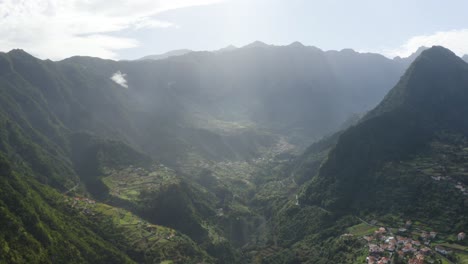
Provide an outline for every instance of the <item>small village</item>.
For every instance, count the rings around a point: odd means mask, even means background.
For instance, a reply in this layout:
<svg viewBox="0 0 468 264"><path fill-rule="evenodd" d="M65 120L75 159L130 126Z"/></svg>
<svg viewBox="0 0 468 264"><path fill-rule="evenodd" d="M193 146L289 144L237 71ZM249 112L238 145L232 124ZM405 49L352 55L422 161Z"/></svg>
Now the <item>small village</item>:
<svg viewBox="0 0 468 264"><path fill-rule="evenodd" d="M438 238L439 234L434 231L425 231L418 228L413 228L413 224L411 220L407 220L404 227L396 228L380 227L371 234L365 235L361 238L367 242L368 252L366 259L366 263L371 264L391 264L405 263L412 264L439 263L438 259L443 259L443 263L454 263L449 259L453 259L454 247L443 246L438 242L434 243ZM457 242L463 242L467 236L463 231L456 235ZM468 252L466 247L459 246L460 251Z"/></svg>
<svg viewBox="0 0 468 264"><path fill-rule="evenodd" d="M71 197L65 196L64 202L70 205L71 208L77 210L86 215L90 215L94 216L95 214L92 209L96 206L96 201L85 197Z"/></svg>

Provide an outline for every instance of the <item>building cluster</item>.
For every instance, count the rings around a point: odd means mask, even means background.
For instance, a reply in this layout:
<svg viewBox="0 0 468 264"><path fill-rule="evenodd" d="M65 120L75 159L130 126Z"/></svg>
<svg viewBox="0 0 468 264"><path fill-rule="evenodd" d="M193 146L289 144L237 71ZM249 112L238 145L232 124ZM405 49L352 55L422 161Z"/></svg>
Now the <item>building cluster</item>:
<svg viewBox="0 0 468 264"><path fill-rule="evenodd" d="M391 263L392 258L396 253L400 259L407 259L409 264L422 264L427 257L433 254L432 250L428 247L430 240L435 238L438 234L435 232L422 232L420 236L422 241L399 235L394 236L390 230L382 226L371 235L362 237L368 242L369 254L366 260L370 264L384 264ZM408 221L405 226L405 228L400 228L399 231L407 232L407 228L410 228L412 223Z"/></svg>
<svg viewBox="0 0 468 264"><path fill-rule="evenodd" d="M421 264L434 261L434 255L439 254L445 256L451 255L452 251L445 247L438 245L431 249L430 246L432 241L438 236L437 232L432 231L430 232L427 231L411 232L411 235L407 235L412 226L412 221L407 221L404 227L398 228L397 235L393 235L391 228L379 227L372 235L368 235L363 237L368 243L369 254L366 259L368 264L385 264L393 263L394 256L408 264ZM463 232L457 233L457 240L461 241L465 239L467 235ZM416 239L413 237L419 237Z"/></svg>
<svg viewBox="0 0 468 264"><path fill-rule="evenodd" d="M176 235L174 230L172 230L170 234L166 237L167 240L171 240L174 236L175 238L175 234Z"/></svg>
<svg viewBox="0 0 468 264"><path fill-rule="evenodd" d="M74 196L73 201L77 202L81 201L88 204L96 204L96 201L88 198L82 197L84 198L80 197L75 197Z"/></svg>
<svg viewBox="0 0 468 264"><path fill-rule="evenodd" d="M459 190L459 191L465 195L468 195L468 188L461 182L455 182L455 180L450 177L446 176L431 176L432 179L436 181L447 181L452 182L454 187Z"/></svg>
<svg viewBox="0 0 468 264"><path fill-rule="evenodd" d="M224 209L222 208L217 208L216 211L216 215L219 217L223 217L224 215Z"/></svg>
<svg viewBox="0 0 468 264"><path fill-rule="evenodd" d="M461 182L457 182L455 185L456 190L457 189L465 195L468 195L468 190L465 185L464 186Z"/></svg>
<svg viewBox="0 0 468 264"><path fill-rule="evenodd" d="M94 214L90 209L90 207L95 205L96 203L96 201L88 198L82 197L75 197L70 200L66 199L66 201L71 201L71 206L72 208L81 210L82 213L90 215L94 215Z"/></svg>

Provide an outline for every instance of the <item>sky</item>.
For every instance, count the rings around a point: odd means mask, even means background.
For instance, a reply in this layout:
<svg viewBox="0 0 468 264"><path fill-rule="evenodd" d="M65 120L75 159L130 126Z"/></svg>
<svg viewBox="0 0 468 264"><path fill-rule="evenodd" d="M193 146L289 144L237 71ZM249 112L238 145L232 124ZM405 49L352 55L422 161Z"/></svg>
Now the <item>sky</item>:
<svg viewBox="0 0 468 264"><path fill-rule="evenodd" d="M464 0L268 0L60 0L0 0L0 50L5 52L15 48L20 48L42 59L58 60L77 55L92 56L111 59L135 59L152 54L160 54L174 49L216 50L232 44L239 47L258 40L275 45L286 45L296 41L326 50L338 50L349 48L362 52L377 52L391 58L395 56L408 56L420 46L443 45L459 55L468 54L468 21L467 17L468 1Z"/></svg>

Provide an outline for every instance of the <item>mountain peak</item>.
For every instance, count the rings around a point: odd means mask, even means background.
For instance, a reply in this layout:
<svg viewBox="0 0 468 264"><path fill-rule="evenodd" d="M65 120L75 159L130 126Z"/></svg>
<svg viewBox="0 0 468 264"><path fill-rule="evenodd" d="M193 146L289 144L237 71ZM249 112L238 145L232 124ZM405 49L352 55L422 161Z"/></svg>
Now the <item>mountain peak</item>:
<svg viewBox="0 0 468 264"><path fill-rule="evenodd" d="M35 58L33 56L22 49L13 49L9 51L8 54L12 56L16 56L27 57Z"/></svg>
<svg viewBox="0 0 468 264"><path fill-rule="evenodd" d="M287 46L291 47L305 47L301 42L297 41L293 42Z"/></svg>
<svg viewBox="0 0 468 264"><path fill-rule="evenodd" d="M265 48L271 46L263 42L259 41L254 41L256 42L253 42L243 47L246 48Z"/></svg>
<svg viewBox="0 0 468 264"><path fill-rule="evenodd" d="M12 54L19 53L27 53L22 49L13 49L8 52L8 53Z"/></svg>
<svg viewBox="0 0 468 264"><path fill-rule="evenodd" d="M227 47L221 48L224 50L230 50L237 49L237 47L231 44L232 45L225 46Z"/></svg>
<svg viewBox="0 0 468 264"><path fill-rule="evenodd" d="M232 51L237 49L237 47L233 45L229 45L225 47L218 50L214 51L216 53L220 53Z"/></svg>
<svg viewBox="0 0 468 264"><path fill-rule="evenodd" d="M468 80L468 65L464 62L455 54L451 51L441 46L434 46L423 51L414 61L410 66L397 85L391 90L380 104L373 110L369 113L367 117L372 117L382 113L392 111L402 106L421 112L427 112L437 111L449 107L448 101L457 101L462 97L466 97L466 87L462 84Z"/></svg>
<svg viewBox="0 0 468 264"><path fill-rule="evenodd" d="M430 57L434 59L446 59L450 58L454 59L458 59L458 56L450 50L444 47L440 46L433 46L430 48L422 47L418 49L417 54L420 50L420 56L417 57L419 57L423 56L428 57Z"/></svg>
<svg viewBox="0 0 468 264"><path fill-rule="evenodd" d="M359 53L357 52L353 49L349 48L346 48L339 51L339 52L343 54L349 54L347 55L354 54L352 55Z"/></svg>

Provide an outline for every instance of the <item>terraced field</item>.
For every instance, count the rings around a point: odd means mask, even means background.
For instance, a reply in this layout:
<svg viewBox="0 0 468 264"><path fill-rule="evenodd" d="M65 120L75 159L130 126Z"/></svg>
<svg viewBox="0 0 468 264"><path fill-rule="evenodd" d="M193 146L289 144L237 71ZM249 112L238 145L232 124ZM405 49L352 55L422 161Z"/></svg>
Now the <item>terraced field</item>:
<svg viewBox="0 0 468 264"><path fill-rule="evenodd" d="M178 232L173 229L157 225L150 224L132 213L123 209L114 207L85 198L75 197L65 197L65 201L73 209L84 215L104 229L109 231L115 235L107 239L118 241L125 240L127 244L131 249L130 255L137 255L136 259L140 259L147 263L196 263L199 261L206 261L209 263L213 260L202 252L195 243L186 236ZM186 259L187 253L195 254L197 258Z"/></svg>
<svg viewBox="0 0 468 264"><path fill-rule="evenodd" d="M113 169L105 169L105 176L103 179L104 184L108 187L111 195L125 200L134 201L138 200L140 198L140 194L145 191L150 192L157 192L162 186L172 184L178 184L180 181L174 171L162 165L154 165L149 169L141 168L130 166L121 170Z"/></svg>

